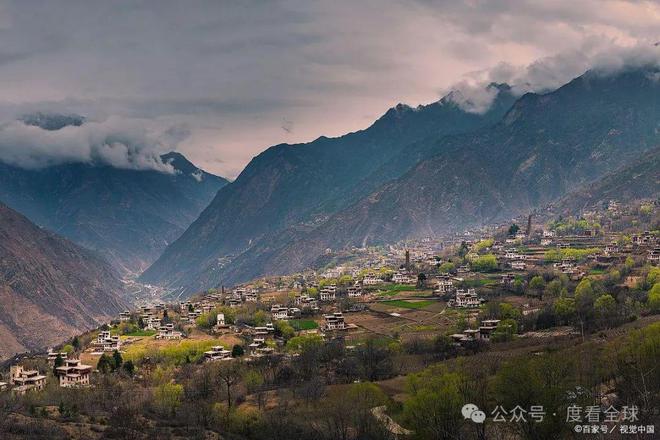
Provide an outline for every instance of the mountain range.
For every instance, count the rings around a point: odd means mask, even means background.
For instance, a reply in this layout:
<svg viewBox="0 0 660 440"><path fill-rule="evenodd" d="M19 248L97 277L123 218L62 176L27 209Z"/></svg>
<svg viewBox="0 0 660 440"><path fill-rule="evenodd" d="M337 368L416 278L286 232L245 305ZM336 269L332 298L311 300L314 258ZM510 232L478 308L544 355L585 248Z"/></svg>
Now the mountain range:
<svg viewBox="0 0 660 440"><path fill-rule="evenodd" d="M116 270L98 255L35 225L22 215L0 203L0 360L19 352L44 348L107 321L128 306L123 299L124 287Z"/></svg>
<svg viewBox="0 0 660 440"><path fill-rule="evenodd" d="M156 170L143 170L123 169L102 164L68 163L36 169L28 169L3 163L0 157L0 200L26 216L35 223L87 248L97 251L124 274L139 273L155 260L170 243L180 236L210 202L220 188L229 183L225 179L205 172L195 166L179 153L170 153L162 156L162 160L174 169L174 173L166 173ZM83 120L70 117L50 118L33 116L25 124L42 124L50 130L56 130L71 124L82 124Z"/></svg>
<svg viewBox="0 0 660 440"><path fill-rule="evenodd" d="M446 233L506 219L553 201L582 186L592 183L637 160L660 143L659 109L660 83L656 69L626 69L616 72L588 72L556 90L543 94L528 93L515 100L507 86L497 85L499 92L494 106L482 116L463 111L448 97L430 106L414 109L400 105L390 110L368 129L334 139L320 138L310 144L274 146L255 158L234 182L220 190L211 204L178 240L142 275L143 280L176 288L186 293L223 284L228 285L262 275L287 273L315 265L327 249L380 244L407 238Z"/></svg>
<svg viewBox="0 0 660 440"><path fill-rule="evenodd" d="M464 133L490 125L500 119L515 99L507 85L491 84L496 96L490 110L480 115L465 111L448 96L432 104L415 108L400 104L389 110L367 129L336 138L321 137L308 144L278 145L268 149L253 159L233 183L221 189L213 201L181 238L167 248L165 254L140 277L144 282L163 283L170 287L184 286L189 290L217 284L225 280L225 270L231 270L234 260L257 246L269 246L279 234L308 230L324 223L329 216L362 197L385 182L403 173L417 161L412 152L412 145L421 152L426 144L439 137Z"/></svg>

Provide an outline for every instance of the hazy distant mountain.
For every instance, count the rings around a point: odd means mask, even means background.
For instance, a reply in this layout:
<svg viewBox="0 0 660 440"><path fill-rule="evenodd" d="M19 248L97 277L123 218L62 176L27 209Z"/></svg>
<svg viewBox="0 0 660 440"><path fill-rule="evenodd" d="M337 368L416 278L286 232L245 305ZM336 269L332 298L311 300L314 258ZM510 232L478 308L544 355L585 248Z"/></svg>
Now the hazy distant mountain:
<svg viewBox="0 0 660 440"><path fill-rule="evenodd" d="M499 92L491 109L485 115L465 112L448 97L430 105L413 108L400 104L388 111L369 128L337 138L322 137L308 144L274 146L254 158L235 181L221 190L211 204L179 240L167 248L162 257L143 274L142 279L148 282L160 283L175 287L184 286L194 289L223 282L224 269L235 258L255 246L269 247L272 236L290 228L308 229L325 221L329 215L347 206L381 184L399 176L415 163L415 159L396 161L394 166L387 166L411 145L447 135L463 133L492 124L499 120L514 101L508 87L493 85Z"/></svg>
<svg viewBox="0 0 660 440"><path fill-rule="evenodd" d="M646 199L654 199L660 197L660 147L655 149L641 156L639 160L630 165L625 166L612 172L595 182L584 186L577 190L571 192L554 204L553 211L568 215L574 215L583 211L605 206L611 200L622 202Z"/></svg>
<svg viewBox="0 0 660 440"><path fill-rule="evenodd" d="M14 353L43 348L59 342L114 316L126 306L121 297L123 287L116 271L106 262L95 254L36 226L23 216L0 203L0 360Z"/></svg>
<svg viewBox="0 0 660 440"><path fill-rule="evenodd" d="M40 169L25 169L3 163L0 157L0 200L30 218L33 222L88 248L96 250L123 271L140 271L156 259L169 243L175 240L197 217L213 198L218 190L228 182L224 179L198 169L179 153L170 153L161 157L166 162L170 162L176 171L173 175L153 170L120 169L109 166L78 163L58 165ZM73 116L47 116L31 115L27 122L49 127L53 130L82 121Z"/></svg>

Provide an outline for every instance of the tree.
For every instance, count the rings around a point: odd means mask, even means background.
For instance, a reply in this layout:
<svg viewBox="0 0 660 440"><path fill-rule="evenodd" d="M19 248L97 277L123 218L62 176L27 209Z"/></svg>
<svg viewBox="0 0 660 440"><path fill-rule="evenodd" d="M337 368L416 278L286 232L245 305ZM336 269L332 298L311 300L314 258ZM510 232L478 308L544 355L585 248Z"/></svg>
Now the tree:
<svg viewBox="0 0 660 440"><path fill-rule="evenodd" d="M594 303L594 308L597 314L608 327L607 323L611 320L611 319L616 311L616 302L613 296L609 294L604 294L597 298Z"/></svg>
<svg viewBox="0 0 660 440"><path fill-rule="evenodd" d="M254 369L250 369L244 374L243 379L248 392L252 394L255 393L257 394L257 401L259 410L261 410L264 402L263 396L262 387L264 383L264 376L258 370Z"/></svg>
<svg viewBox="0 0 660 440"><path fill-rule="evenodd" d="M566 323L570 321L576 313L575 302L574 298L561 297L554 301L553 310L555 314L562 322Z"/></svg>
<svg viewBox="0 0 660 440"><path fill-rule="evenodd" d="M81 347L80 341L78 337L79 336L75 336L72 341L72 344L71 344L76 351L78 351Z"/></svg>
<svg viewBox="0 0 660 440"><path fill-rule="evenodd" d="M123 358L118 350L114 350L112 358L112 371L115 371L122 367L123 362Z"/></svg>
<svg viewBox="0 0 660 440"><path fill-rule="evenodd" d="M518 326L516 321L512 319L506 319L499 322L497 327L493 334L492 338L493 342L498 342L507 341L511 340L518 330Z"/></svg>
<svg viewBox="0 0 660 440"><path fill-rule="evenodd" d="M417 279L417 288L421 288L420 289L425 287L426 280L427 278L425 274L423 273L419 273Z"/></svg>
<svg viewBox="0 0 660 440"><path fill-rule="evenodd" d="M122 367L125 372L130 376L133 376L135 369L135 367L132 361L131 360L127 360L129 361L124 362Z"/></svg>
<svg viewBox="0 0 660 440"><path fill-rule="evenodd" d="M648 294L648 298L647 300L649 308L654 312L660 312L660 281L659 283L654 284Z"/></svg>
<svg viewBox="0 0 660 440"><path fill-rule="evenodd" d="M422 439L449 439L460 438L459 433L462 422L461 408L465 403L460 391L461 377L459 373L449 372L443 365L434 365L420 373L409 375L408 380L409 397L404 403L403 414L408 426L416 433L416 437Z"/></svg>
<svg viewBox="0 0 660 440"><path fill-rule="evenodd" d="M224 385L227 397L228 410L231 410L232 402L232 390L235 385L239 383L242 377L242 373L243 365L238 361L232 361L230 362L221 362L217 371L217 375L222 384Z"/></svg>
<svg viewBox="0 0 660 440"><path fill-rule="evenodd" d="M513 223L509 228L508 231L508 235L511 236L515 236L518 232L520 229L520 228L517 224Z"/></svg>
<svg viewBox="0 0 660 440"><path fill-rule="evenodd" d="M63 366L64 364L64 360L62 356L58 353L54 361L54 365L53 372L55 375L56 373L57 368Z"/></svg>
<svg viewBox="0 0 660 440"><path fill-rule="evenodd" d="M545 295L550 297L555 298L559 297L561 293L562 287L561 281L558 279L554 279L548 283L545 288L544 293Z"/></svg>
<svg viewBox="0 0 660 440"><path fill-rule="evenodd" d="M383 340L372 338L368 338L363 345L359 346L356 352L356 356L361 366L363 373L367 380L372 381L379 380L388 377L392 372L393 365L392 360L392 354Z"/></svg>
<svg viewBox="0 0 660 440"><path fill-rule="evenodd" d="M446 263L442 263L437 270L441 273L451 273L455 271L455 267L454 263L450 262L444 262Z"/></svg>
<svg viewBox="0 0 660 440"><path fill-rule="evenodd" d="M231 352L232 357L240 357L244 355L244 350L242 346L238 344L235 344L232 349L232 354Z"/></svg>
<svg viewBox="0 0 660 440"><path fill-rule="evenodd" d="M171 415L172 417L176 415L176 411L181 404L184 389L181 384L165 383L156 388L154 395L156 405L162 409L164 413Z"/></svg>
<svg viewBox="0 0 660 440"><path fill-rule="evenodd" d="M579 320L581 333L584 338L584 331L586 325L588 327L590 321L593 316L593 311L594 291L590 280L585 278L577 286L575 292L575 302L576 314Z"/></svg>
<svg viewBox="0 0 660 440"><path fill-rule="evenodd" d="M484 272L494 271L497 267L497 259L495 255L491 254L481 256L477 257L472 263L472 266L475 271Z"/></svg>
<svg viewBox="0 0 660 440"><path fill-rule="evenodd" d="M535 276L531 279L529 284L529 288L537 294L542 300L543 291L545 284L544 278L539 275Z"/></svg>
<svg viewBox="0 0 660 440"><path fill-rule="evenodd" d="M103 353L99 359L97 365L97 370L102 373L106 374L110 372L114 369L113 366L113 361L111 357L104 353Z"/></svg>
<svg viewBox="0 0 660 440"><path fill-rule="evenodd" d="M287 321L281 320L277 320L274 326L275 328L275 336L281 336L284 340L288 340L295 336L295 330Z"/></svg>

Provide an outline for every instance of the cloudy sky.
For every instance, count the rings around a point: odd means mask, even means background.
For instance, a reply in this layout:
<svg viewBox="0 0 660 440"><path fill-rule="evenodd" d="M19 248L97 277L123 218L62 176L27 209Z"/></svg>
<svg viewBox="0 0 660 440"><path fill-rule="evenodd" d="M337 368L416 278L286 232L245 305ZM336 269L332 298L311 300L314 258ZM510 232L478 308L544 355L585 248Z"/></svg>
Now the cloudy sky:
<svg viewBox="0 0 660 440"><path fill-rule="evenodd" d="M0 1L0 150L18 157L36 141L44 141L34 154L45 155L60 148L75 156L67 146L71 138L78 147L99 135L92 133L97 127L104 134L118 127L127 139L134 135L147 151L176 147L203 168L233 179L254 155L273 144L310 141L321 135L334 136L363 128L399 101L413 105L432 102L457 84L467 90L484 80L505 80L518 83L520 90L541 90L561 84L596 62L616 64L623 50L652 47L660 38L660 3L653 1L592 0L470 0L386 0L94 1ZM66 136L38 133L12 123L17 115L38 110L81 113L97 124Z"/></svg>

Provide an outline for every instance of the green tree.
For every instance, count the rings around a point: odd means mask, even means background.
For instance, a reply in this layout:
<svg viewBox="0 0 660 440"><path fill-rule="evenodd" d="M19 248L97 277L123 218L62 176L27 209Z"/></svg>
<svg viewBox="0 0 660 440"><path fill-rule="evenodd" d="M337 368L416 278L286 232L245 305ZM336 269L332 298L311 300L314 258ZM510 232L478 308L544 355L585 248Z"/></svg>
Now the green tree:
<svg viewBox="0 0 660 440"><path fill-rule="evenodd" d="M648 293L648 297L647 302L650 309L654 312L660 312L660 282L654 284Z"/></svg>
<svg viewBox="0 0 660 440"><path fill-rule="evenodd" d="M426 280L427 278L425 274L423 273L419 273L417 279L417 288L421 289L425 287Z"/></svg>
<svg viewBox="0 0 660 440"><path fill-rule="evenodd" d="M232 357L240 357L244 355L244 350L242 346L238 344L235 344L232 349L232 354L231 352Z"/></svg>
<svg viewBox="0 0 660 440"><path fill-rule="evenodd" d="M173 417L176 415L176 411L181 404L184 391L183 386L179 384L165 383L158 386L155 391L154 394L155 403L164 413Z"/></svg>
<svg viewBox="0 0 660 440"><path fill-rule="evenodd" d="M288 322L283 320L275 321L275 335L280 336L286 341L290 339L295 336L295 330Z"/></svg>
<svg viewBox="0 0 660 440"><path fill-rule="evenodd" d="M112 371L115 371L122 367L123 362L123 359L120 352L118 350L114 350L112 358Z"/></svg>
<svg viewBox="0 0 660 440"><path fill-rule="evenodd" d="M508 235L511 236L515 236L518 232L520 229L520 227L516 224L515 223L511 225L508 230Z"/></svg>
<svg viewBox="0 0 660 440"><path fill-rule="evenodd" d="M407 426L415 432L418 439L449 439L460 438L459 434L462 423L461 408L465 403L460 390L462 379L459 373L449 372L443 365L435 365L422 372L408 376L408 389L410 397L404 403L403 415Z"/></svg>
<svg viewBox="0 0 660 440"><path fill-rule="evenodd" d="M125 362L124 362L122 367L125 372L130 376L133 376L135 369L134 363L130 360L129 360Z"/></svg>
<svg viewBox="0 0 660 440"><path fill-rule="evenodd" d="M616 302L613 296L609 294L604 294L597 298L594 303L594 308L597 314L601 319L607 325L614 316L616 309Z"/></svg>
<svg viewBox="0 0 660 440"><path fill-rule="evenodd" d="M534 293L542 298L543 291L545 287L545 282L543 278L543 277L537 275L532 278L529 283L529 287Z"/></svg>
<svg viewBox="0 0 660 440"><path fill-rule="evenodd" d="M570 322L576 313L575 302L574 298L561 297L556 299L553 305L553 310L556 316L564 323Z"/></svg>
<svg viewBox="0 0 660 440"><path fill-rule="evenodd" d="M104 353L100 356L100 357L97 363L97 370L105 375L113 370L113 361L111 357Z"/></svg>
<svg viewBox="0 0 660 440"><path fill-rule="evenodd" d="M477 257L472 263L472 267L475 271L482 272L488 272L497 269L497 259L495 255L491 254L481 256Z"/></svg>
<svg viewBox="0 0 660 440"><path fill-rule="evenodd" d="M441 273L451 273L455 272L455 264L451 262L444 262L446 263L442 263L437 270Z"/></svg>
<svg viewBox="0 0 660 440"><path fill-rule="evenodd" d="M549 282L545 288L544 294L552 298L556 298L560 296L562 288L562 284L560 280L558 279L553 279L553 280Z"/></svg>
<svg viewBox="0 0 660 440"><path fill-rule="evenodd" d="M65 362L64 361L63 357L58 353L54 361L53 373L56 374L56 372L57 368L63 366Z"/></svg>

